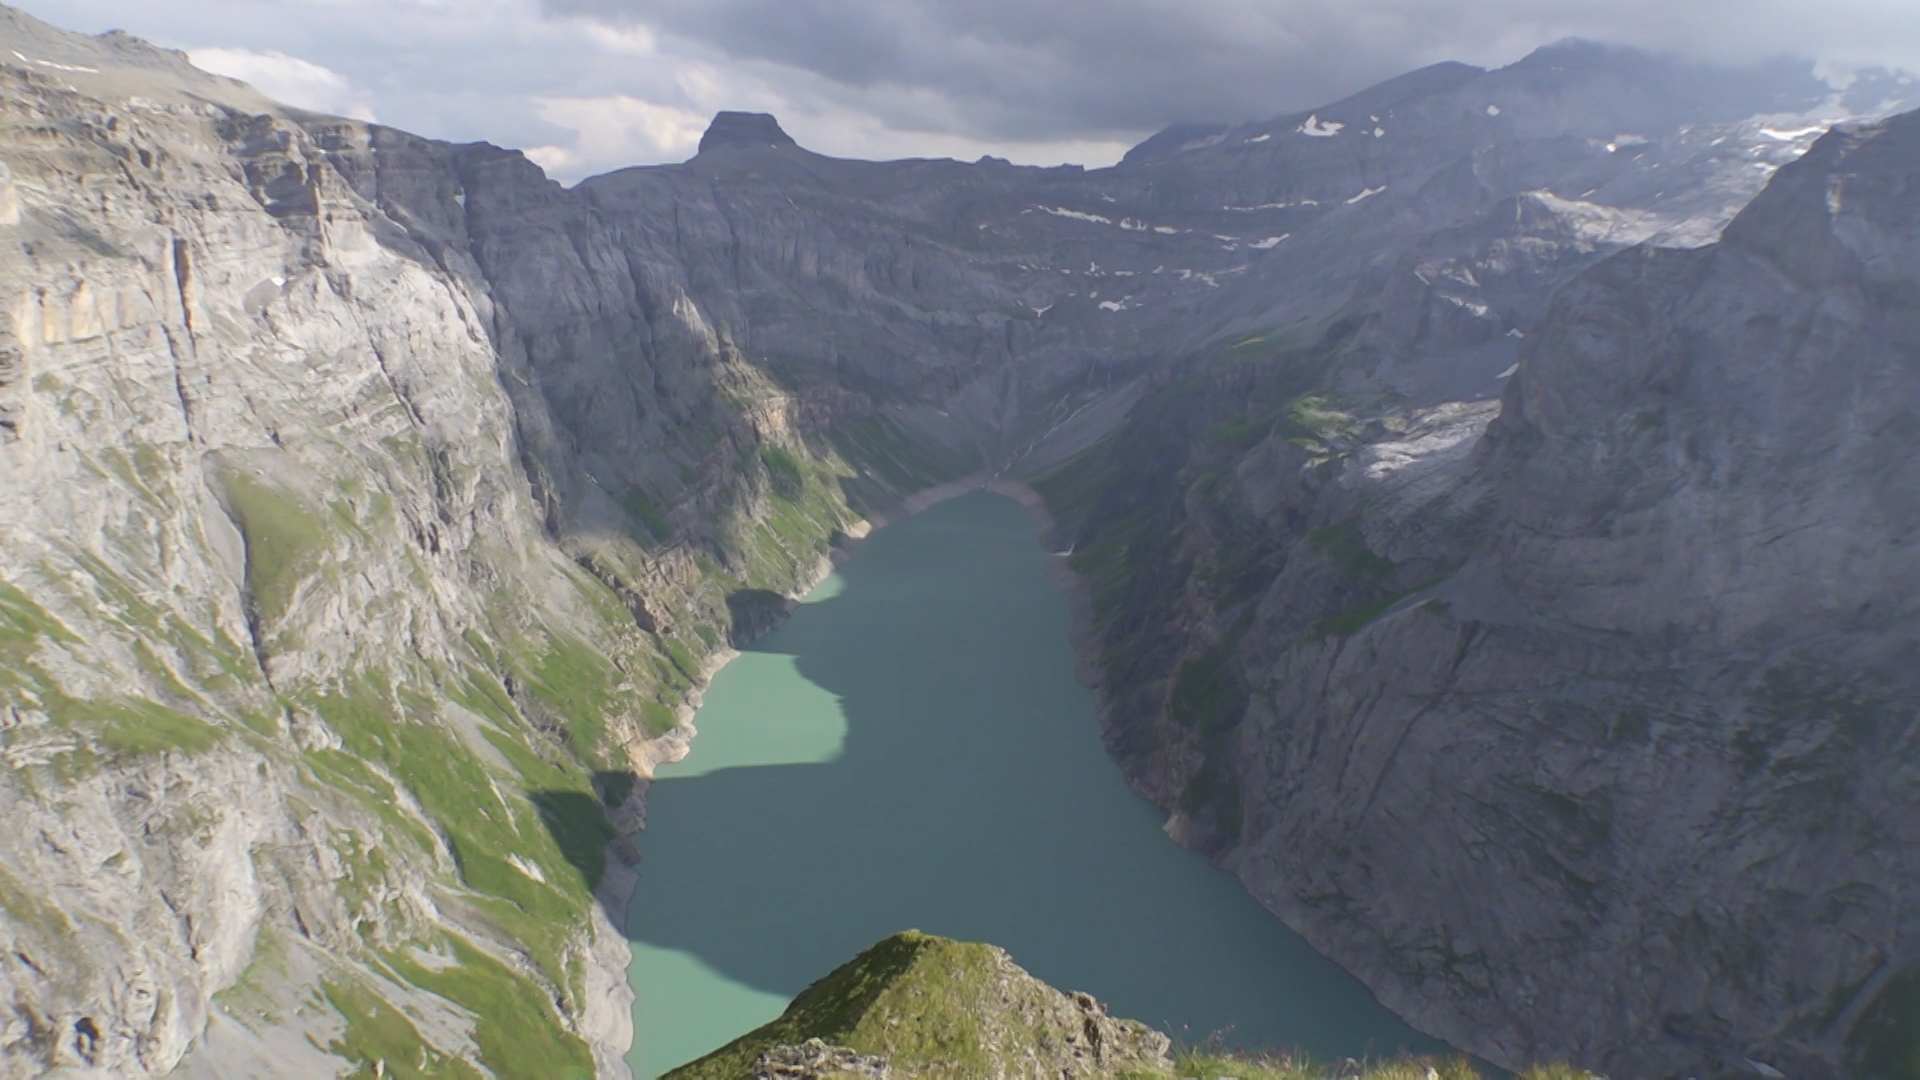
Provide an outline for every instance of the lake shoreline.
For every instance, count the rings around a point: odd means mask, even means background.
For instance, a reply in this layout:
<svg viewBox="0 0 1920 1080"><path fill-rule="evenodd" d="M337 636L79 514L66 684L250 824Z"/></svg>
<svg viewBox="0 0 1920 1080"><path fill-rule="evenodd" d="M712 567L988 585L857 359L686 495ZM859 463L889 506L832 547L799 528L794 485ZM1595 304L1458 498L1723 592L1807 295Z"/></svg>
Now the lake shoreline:
<svg viewBox="0 0 1920 1080"><path fill-rule="evenodd" d="M599 1075L619 1080L633 1080L627 1060L633 1050L633 993L628 980L632 954L625 918L639 879L632 836L646 827L646 792L657 767L686 759L698 730L692 722L714 677L740 653L729 645L704 655L692 689L675 709L676 725L664 734L635 744L628 749L637 781L626 800L606 814L617 835L605 848L605 868L596 891L580 1034L592 1045ZM1042 544L1057 548L1057 524L1039 493L1022 482L977 473L921 490L873 512L849 526L788 601L788 615L803 597L854 556L873 533L952 499L984 490L1012 499L1024 509ZM1048 562L1047 576L1068 600L1071 616L1070 643L1075 656L1075 679L1090 692L1104 733L1106 725L1105 673L1097 657L1090 588L1057 552Z"/></svg>

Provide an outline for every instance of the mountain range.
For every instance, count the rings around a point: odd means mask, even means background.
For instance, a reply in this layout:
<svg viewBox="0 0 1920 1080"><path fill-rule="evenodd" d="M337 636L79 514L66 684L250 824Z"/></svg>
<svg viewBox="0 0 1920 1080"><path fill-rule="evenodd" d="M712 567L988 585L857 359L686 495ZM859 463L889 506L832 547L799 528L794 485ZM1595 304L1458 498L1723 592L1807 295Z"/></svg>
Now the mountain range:
<svg viewBox="0 0 1920 1080"><path fill-rule="evenodd" d="M1113 755L1135 789L1170 810L1169 834L1238 874L1255 896L1417 1026L1501 1066L1560 1059L1616 1075L1898 1075L1920 1023L1920 936L1905 898L1920 883L1911 481L1920 262L1920 84L1874 69L1838 86L1795 62L1722 69L1585 42L1559 43L1500 70L1437 64L1301 115L1162 131L1110 169L831 159L801 149L768 115L720 113L693 160L558 185L521 154L287 108L124 34L81 37L0 8L0 806L1 1072L322 1076L406 1059L452 1074L620 1076L631 1029L618 918L652 764L684 751L690 704L729 648L770 627L841 543L922 490L967 477L1021 478L1044 496L1092 598L1088 657Z"/></svg>

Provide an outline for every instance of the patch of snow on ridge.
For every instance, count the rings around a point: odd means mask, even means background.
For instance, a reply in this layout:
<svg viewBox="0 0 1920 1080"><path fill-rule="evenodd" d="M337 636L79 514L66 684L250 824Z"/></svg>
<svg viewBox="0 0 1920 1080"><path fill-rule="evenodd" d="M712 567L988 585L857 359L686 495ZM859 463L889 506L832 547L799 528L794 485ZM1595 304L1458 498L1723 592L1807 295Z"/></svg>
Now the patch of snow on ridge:
<svg viewBox="0 0 1920 1080"><path fill-rule="evenodd" d="M1110 301L1101 301L1098 306L1101 310L1111 312L1118 312L1124 310L1126 306L1124 302Z"/></svg>
<svg viewBox="0 0 1920 1080"><path fill-rule="evenodd" d="M1112 219L1104 216L1063 208L1040 206L1039 209L1051 215L1061 217L1093 223L1106 224L1113 224Z"/></svg>
<svg viewBox="0 0 1920 1080"><path fill-rule="evenodd" d="M1818 135L1823 134L1829 130L1829 125L1814 125L1798 129L1786 130L1764 127L1758 130L1760 135L1769 139L1780 142L1794 142L1811 135Z"/></svg>
<svg viewBox="0 0 1920 1080"><path fill-rule="evenodd" d="M1496 117L1501 115L1501 110L1497 105L1489 104L1486 108L1486 114L1491 117Z"/></svg>
<svg viewBox="0 0 1920 1080"><path fill-rule="evenodd" d="M1354 205L1384 192L1388 189L1384 185L1377 188L1367 188L1345 201L1347 205Z"/></svg>
<svg viewBox="0 0 1920 1080"><path fill-rule="evenodd" d="M1271 134L1264 134L1246 139L1245 142L1249 144L1261 143L1267 141L1271 138Z"/></svg>
<svg viewBox="0 0 1920 1080"><path fill-rule="evenodd" d="M1308 120L1298 129L1299 133L1314 137L1331 137L1337 135L1346 125L1339 122L1321 122L1316 115L1310 115Z"/></svg>
<svg viewBox="0 0 1920 1080"><path fill-rule="evenodd" d="M1223 211L1232 212L1243 212L1247 213L1268 210L1318 206L1318 200L1304 199L1296 202L1284 202L1268 203L1252 206L1243 206L1229 205L1221 207Z"/></svg>
<svg viewBox="0 0 1920 1080"><path fill-rule="evenodd" d="M1291 234L1283 234L1279 236L1270 237L1248 244L1250 248L1257 250L1269 250L1289 238Z"/></svg>
<svg viewBox="0 0 1920 1080"><path fill-rule="evenodd" d="M36 64L50 69L68 72L93 74L98 73L98 69L90 67L68 65L42 59L28 57L15 50L8 50L22 62Z"/></svg>
<svg viewBox="0 0 1920 1080"><path fill-rule="evenodd" d="M1176 228L1168 226L1155 226L1152 230L1156 233L1164 235L1170 235L1178 233L1180 230Z"/></svg>

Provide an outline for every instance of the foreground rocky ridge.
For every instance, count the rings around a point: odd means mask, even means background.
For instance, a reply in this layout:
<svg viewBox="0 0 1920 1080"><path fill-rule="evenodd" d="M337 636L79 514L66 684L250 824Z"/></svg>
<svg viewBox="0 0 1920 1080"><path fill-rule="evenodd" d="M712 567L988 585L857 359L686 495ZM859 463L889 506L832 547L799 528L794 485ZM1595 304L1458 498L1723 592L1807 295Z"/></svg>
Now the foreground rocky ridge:
<svg viewBox="0 0 1920 1080"><path fill-rule="evenodd" d="M13 1005L0 1036L7 1071L322 1073L401 1060L501 1074L621 1073L625 947L599 907L622 908L603 810L632 828L643 774L716 653L766 627L862 513L964 472L1049 471L1061 516L1081 522L1108 650L1115 748L1141 788L1178 810L1175 832L1211 849L1391 1002L1462 1045L1494 1056L1603 1046L1640 1016L1597 1012L1547 963L1398 965L1437 888L1475 905L1526 873L1542 918L1593 919L1546 863L1479 878L1448 862L1358 881L1350 850L1320 851L1318 909L1278 890L1256 835L1287 833L1292 740L1317 703L1251 698L1252 673L1296 663L1309 686L1369 607L1481 555L1499 489L1476 439L1554 284L1640 239L1702 244L1832 117L1892 107L1906 85L1876 75L1839 94L1801 71L1709 72L1576 43L1495 72L1442 64L1307 115L1156 137L1116 170L833 161L792 146L771 120L723 116L690 164L620 172L563 190L518 154L288 110L120 34L83 39L3 11L0 116L0 473L0 748L10 763L0 802L23 827L0 840L0 972ZM1719 1013L1769 1017L1783 996L1762 980ZM1529 852L1525 826L1480 822L1489 849ZM1737 1025L1665 1046L1764 1047ZM1464 621L1506 603L1504 585L1452 599ZM1487 757L1502 784L1535 774L1532 759ZM1391 741L1347 754L1361 770L1396 760ZM1513 663L1557 673L1569 654L1556 645ZM1086 448L1132 414L1120 451ZM1698 903L1721 881L1675 882ZM1558 604L1544 570L1529 603ZM1301 539L1322 561L1279 562Z"/></svg>
<svg viewBox="0 0 1920 1080"><path fill-rule="evenodd" d="M1110 1017L1103 1005L1085 993L1064 993L1028 975L1001 949L908 931L880 941L803 991L781 1017L702 1058L665 1074L671 1080L826 1080L832 1078L1002 1077L1041 1080L1167 1080L1232 1076L1255 1080L1319 1080L1340 1075L1370 1080L1477 1080L1479 1073L1465 1060L1402 1059L1390 1062L1305 1062L1278 1055L1226 1057L1203 1048L1175 1048L1169 1037L1138 1022ZM1591 1074L1563 1068L1528 1069L1522 1080L1592 1080Z"/></svg>
<svg viewBox="0 0 1920 1080"><path fill-rule="evenodd" d="M880 941L802 992L781 1017L707 1056L666 1074L676 1080L735 1080L754 1075L790 1075L781 1069L835 1070L900 1076L1102 1077L1170 1070L1169 1038L1136 1022L1113 1019L1089 995L1061 993L1020 969L1004 951L987 945L961 943L910 931ZM806 1052L809 1041L844 1047L854 1053Z"/></svg>

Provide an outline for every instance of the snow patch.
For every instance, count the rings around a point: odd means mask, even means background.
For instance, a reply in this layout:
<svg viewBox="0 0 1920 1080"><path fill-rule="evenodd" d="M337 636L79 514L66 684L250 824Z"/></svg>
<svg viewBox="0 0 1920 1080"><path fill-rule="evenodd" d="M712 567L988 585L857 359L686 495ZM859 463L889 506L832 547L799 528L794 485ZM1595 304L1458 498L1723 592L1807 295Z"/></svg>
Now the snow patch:
<svg viewBox="0 0 1920 1080"><path fill-rule="evenodd" d="M24 63L29 63L60 71L91 74L98 73L98 69L90 67L68 65L42 59L29 57L15 50L10 50L14 56Z"/></svg>
<svg viewBox="0 0 1920 1080"><path fill-rule="evenodd" d="M1249 247L1256 250L1270 250L1290 237L1290 234L1283 234L1279 236L1270 237L1251 243Z"/></svg>
<svg viewBox="0 0 1920 1080"><path fill-rule="evenodd" d="M1166 226L1155 226L1152 230L1156 233L1164 235L1171 235L1180 232L1177 228Z"/></svg>
<svg viewBox="0 0 1920 1080"><path fill-rule="evenodd" d="M1497 379L1507 379L1517 373L1519 365L1517 362L1496 376Z"/></svg>
<svg viewBox="0 0 1920 1080"><path fill-rule="evenodd" d="M507 857L509 862L524 875L533 880L544 884L546 880L544 873L538 865L524 859L519 855L510 853Z"/></svg>
<svg viewBox="0 0 1920 1080"><path fill-rule="evenodd" d="M1384 129L1379 127L1374 127L1372 134L1376 139L1384 137L1385 133Z"/></svg>
<svg viewBox="0 0 1920 1080"><path fill-rule="evenodd" d="M1036 208L1054 216L1101 224L1113 224L1112 219L1101 215L1089 213L1063 208L1042 206Z"/></svg>
<svg viewBox="0 0 1920 1080"><path fill-rule="evenodd" d="M1354 205L1385 192L1388 188L1384 185L1377 188L1365 188L1358 194L1346 200L1346 205Z"/></svg>
<svg viewBox="0 0 1920 1080"><path fill-rule="evenodd" d="M1319 206L1318 200L1305 199L1295 202L1278 202L1247 206L1226 205L1221 207L1222 211L1248 213L1269 210Z"/></svg>
<svg viewBox="0 0 1920 1080"><path fill-rule="evenodd" d="M1054 303L1050 303L1043 307L1032 307L1031 309L1034 313L1036 317L1042 317L1056 305Z"/></svg>
<svg viewBox="0 0 1920 1080"><path fill-rule="evenodd" d="M1314 137L1331 137L1337 135L1346 125L1339 122L1321 122L1316 115L1310 115L1309 119L1298 129L1299 133Z"/></svg>
<svg viewBox="0 0 1920 1080"><path fill-rule="evenodd" d="M1111 312L1118 312L1124 310L1126 306L1124 302L1120 301L1102 301L1097 305L1101 310Z"/></svg>
<svg viewBox="0 0 1920 1080"><path fill-rule="evenodd" d="M1797 129L1785 130L1764 127L1759 130L1759 134L1764 137L1779 142L1795 142L1811 135L1821 135L1829 130L1829 125L1816 125Z"/></svg>
<svg viewBox="0 0 1920 1080"><path fill-rule="evenodd" d="M1271 134L1263 134L1258 136L1249 138L1244 141L1248 144L1252 144L1261 143L1267 141L1271 138Z"/></svg>
<svg viewBox="0 0 1920 1080"><path fill-rule="evenodd" d="M1501 110L1497 105L1489 104L1486 108L1486 114L1491 117L1496 117L1501 115Z"/></svg>

